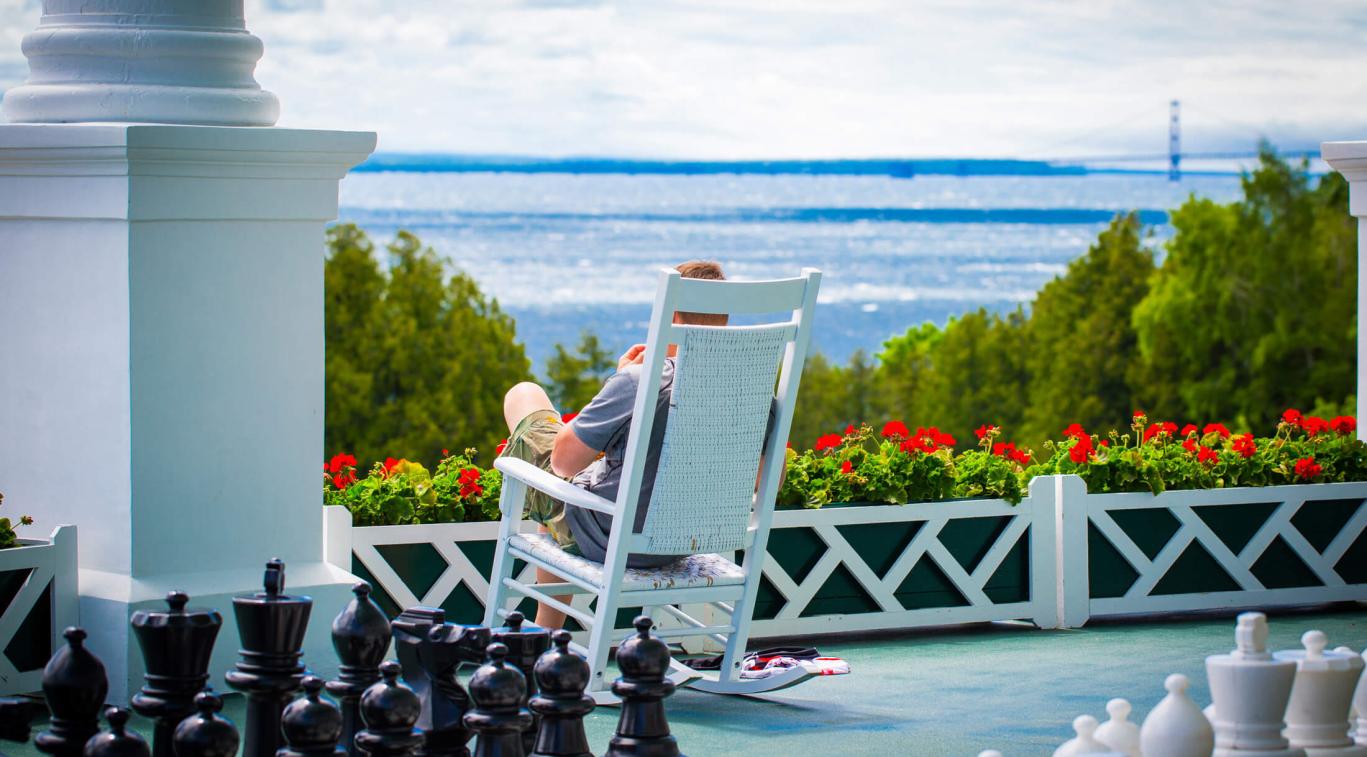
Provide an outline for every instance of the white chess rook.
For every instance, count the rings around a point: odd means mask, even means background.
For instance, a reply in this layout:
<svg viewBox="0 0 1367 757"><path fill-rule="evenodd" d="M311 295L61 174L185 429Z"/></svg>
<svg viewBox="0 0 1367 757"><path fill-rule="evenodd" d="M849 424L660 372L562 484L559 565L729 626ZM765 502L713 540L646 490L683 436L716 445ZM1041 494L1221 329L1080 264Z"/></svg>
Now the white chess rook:
<svg viewBox="0 0 1367 757"><path fill-rule="evenodd" d="M1296 674L1295 661L1277 659L1266 649L1268 626L1264 613L1249 612L1238 616L1235 629L1236 647L1231 653L1206 657L1206 668L1214 704L1206 712L1215 729L1215 757L1238 757L1242 755L1258 755L1262 757L1304 757L1305 751L1292 747L1283 735L1284 719Z"/></svg>
<svg viewBox="0 0 1367 757"><path fill-rule="evenodd" d="M1171 674L1165 680L1164 685L1168 693L1148 715L1141 728L1141 752L1150 757L1210 757L1214 748L1214 735L1209 721L1187 694L1189 679L1183 674Z"/></svg>
<svg viewBox="0 0 1367 757"><path fill-rule="evenodd" d="M1365 661L1354 653L1327 650L1327 639L1323 631L1311 630L1302 635L1303 650L1278 651L1273 655L1276 659L1291 661L1296 665L1295 680L1286 711L1286 735L1293 747L1303 747L1308 757L1367 757L1367 746L1355 745L1349 734L1349 714L1355 690L1362 675Z"/></svg>

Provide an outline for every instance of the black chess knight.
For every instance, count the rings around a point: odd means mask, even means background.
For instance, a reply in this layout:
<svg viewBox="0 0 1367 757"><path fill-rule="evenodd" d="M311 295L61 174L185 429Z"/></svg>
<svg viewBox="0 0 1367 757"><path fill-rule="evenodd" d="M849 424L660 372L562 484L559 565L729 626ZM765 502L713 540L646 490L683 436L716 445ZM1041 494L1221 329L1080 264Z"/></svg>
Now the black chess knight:
<svg viewBox="0 0 1367 757"><path fill-rule="evenodd" d="M365 689L380 680L379 666L385 659L391 640L391 626L383 610L370 598L371 586L362 580L353 586L354 597L334 620L331 627L333 646L341 663L337 680L327 682L327 691L337 698L343 717L342 743L351 757L358 757L359 751L353 738L361 728L359 713L359 700Z"/></svg>
<svg viewBox="0 0 1367 757"><path fill-rule="evenodd" d="M554 648L541 655L534 666L534 676L541 692L530 699L530 709L540 717L534 749L529 757L594 757L590 751L582 719L595 708L594 700L584 693L591 679L590 667L586 660L569 649L571 634L563 629L552 632Z"/></svg>
<svg viewBox="0 0 1367 757"><path fill-rule="evenodd" d="M302 644L312 604L310 597L284 595L285 565L276 558L267 563L263 592L235 596L232 601L242 645L240 661L226 675L227 684L247 695L244 757L274 757L281 740L281 714L286 703L302 684L305 668L300 661Z"/></svg>
<svg viewBox="0 0 1367 757"><path fill-rule="evenodd" d="M215 640L223 621L217 610L207 609L185 610L189 598L183 592L173 592L166 597L168 610L139 610L130 621L144 659L146 684L132 697L131 706L138 714L155 719L153 757L173 757L172 735L179 722L195 711L194 700L209 678L208 669Z"/></svg>
<svg viewBox="0 0 1367 757"><path fill-rule="evenodd" d="M469 757L468 742L473 734L464 726L463 717L470 707L470 698L456 676L461 663L477 663L483 660L485 650L490 642L490 630L482 627L445 624L443 611L436 608L417 607L404 611L393 623L396 653L403 670L404 680L419 697L422 707L417 726L423 733L424 741L419 753L425 757Z"/></svg>
<svg viewBox="0 0 1367 757"><path fill-rule="evenodd" d="M663 700L674 692L675 684L666 678L672 657L667 646L662 640L648 635L653 623L649 616L636 617L634 625L638 632L618 647L617 663L622 675L612 685L612 690L623 702L617 730L603 757L681 757L676 741L669 731Z"/></svg>

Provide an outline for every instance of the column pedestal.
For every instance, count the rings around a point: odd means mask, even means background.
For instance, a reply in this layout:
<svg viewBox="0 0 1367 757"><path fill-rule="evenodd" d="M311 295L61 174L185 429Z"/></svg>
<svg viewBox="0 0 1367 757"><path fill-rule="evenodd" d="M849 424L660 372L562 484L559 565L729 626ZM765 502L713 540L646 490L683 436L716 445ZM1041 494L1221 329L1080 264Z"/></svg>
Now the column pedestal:
<svg viewBox="0 0 1367 757"><path fill-rule="evenodd" d="M226 620L212 658L212 683L219 689L239 645L229 599L233 593L260 590L265 561L277 556L287 563L288 592L313 596L315 603L304 659L319 675L331 676L336 664L328 633L331 619L350 598L351 574L324 561L321 471L324 413L323 228L336 215L338 180L375 148L373 133L235 127L117 124L0 124L0 427L0 460L7 506L36 516L43 529L69 522L79 526L81 622L90 632L88 644L109 666L111 701L122 701L141 684L141 658L127 623L132 611L160 605L173 588L191 594L191 605L217 607Z"/></svg>
<svg viewBox="0 0 1367 757"><path fill-rule="evenodd" d="M1359 220L1358 246L1358 338L1357 418L1363 419L1367 393L1367 326L1367 141L1327 142L1322 144L1321 153L1323 159L1333 168L1345 176L1350 181L1350 213ZM1358 434L1360 439L1367 439L1367 429L1359 425Z"/></svg>

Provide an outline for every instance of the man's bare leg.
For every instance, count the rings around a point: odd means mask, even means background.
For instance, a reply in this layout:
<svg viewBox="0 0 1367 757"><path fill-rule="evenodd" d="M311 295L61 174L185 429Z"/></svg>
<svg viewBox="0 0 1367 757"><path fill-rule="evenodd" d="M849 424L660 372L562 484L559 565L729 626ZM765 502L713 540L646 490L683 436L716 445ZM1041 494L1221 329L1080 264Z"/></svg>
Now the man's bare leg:
<svg viewBox="0 0 1367 757"><path fill-rule="evenodd" d="M543 410L554 412L554 408L548 396L542 387L532 382L523 382L516 385L505 394L504 413L510 435L522 419L532 412ZM558 629L563 627L566 619L565 613L539 602L535 622L541 628ZM550 572L538 567L536 571L536 583L551 583L560 582L559 578ZM573 597L567 595L553 597L568 605ZM548 533L546 526L540 526L538 530L542 533Z"/></svg>

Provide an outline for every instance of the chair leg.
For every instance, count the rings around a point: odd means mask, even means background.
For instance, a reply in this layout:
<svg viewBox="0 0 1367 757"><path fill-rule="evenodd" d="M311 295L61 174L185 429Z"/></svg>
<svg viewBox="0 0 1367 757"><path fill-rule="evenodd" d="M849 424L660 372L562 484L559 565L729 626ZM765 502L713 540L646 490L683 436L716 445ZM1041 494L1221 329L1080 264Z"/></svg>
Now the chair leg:
<svg viewBox="0 0 1367 757"><path fill-rule="evenodd" d="M525 485L509 476L505 481L501 496L501 509L503 513L490 578L489 591L486 601L483 625L491 628L502 624L498 612L508 600L510 592L503 580L512 576L513 560L508 551L510 538L516 533L522 513L522 501L525 496Z"/></svg>
<svg viewBox="0 0 1367 757"><path fill-rule="evenodd" d="M590 635L587 658L591 668L591 677L588 689L589 693L608 690L610 682L605 670L615 631L615 622L618 602L616 592L609 589L598 595L593 626L590 630Z"/></svg>

